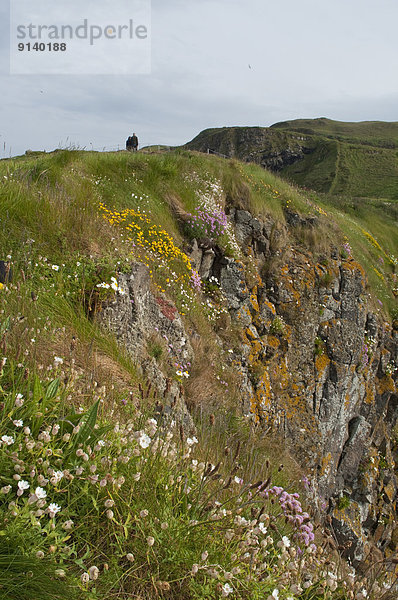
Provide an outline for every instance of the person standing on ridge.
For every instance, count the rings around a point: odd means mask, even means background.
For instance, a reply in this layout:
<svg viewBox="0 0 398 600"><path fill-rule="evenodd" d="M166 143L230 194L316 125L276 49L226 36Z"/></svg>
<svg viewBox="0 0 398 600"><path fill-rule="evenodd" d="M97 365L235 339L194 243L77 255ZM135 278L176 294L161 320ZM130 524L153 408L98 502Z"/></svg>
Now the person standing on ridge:
<svg viewBox="0 0 398 600"><path fill-rule="evenodd" d="M136 133L133 133L133 135L131 138L131 145L132 151L137 151L138 149L138 138L136 135Z"/></svg>

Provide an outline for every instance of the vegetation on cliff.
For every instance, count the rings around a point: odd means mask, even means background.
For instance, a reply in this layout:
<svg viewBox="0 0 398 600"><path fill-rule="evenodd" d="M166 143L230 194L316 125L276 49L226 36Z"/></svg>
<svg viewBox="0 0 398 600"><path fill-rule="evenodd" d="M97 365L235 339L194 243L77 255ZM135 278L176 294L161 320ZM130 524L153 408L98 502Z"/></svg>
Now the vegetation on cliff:
<svg viewBox="0 0 398 600"><path fill-rule="evenodd" d="M94 153L62 151L0 162L0 246L7 270L0 292L1 429L0 466L0 598L204 598L335 599L393 598L389 583L382 587L395 558L357 574L340 559L332 531L319 530L300 496L306 484L295 461L281 453L279 437L264 437L241 411L236 356L244 327L231 321L217 281L201 277L191 258L192 240L212 238L224 257L231 257L252 284L249 296L253 314L258 314L255 258L244 253L228 216L236 208L273 222L271 254L262 267L267 274L279 269L283 245L288 243L287 228L294 221L289 234L297 246L324 262L326 249L344 260L354 256L366 269L376 312L390 320L394 309L397 244L392 224L383 217L381 204L374 202L366 212L295 189L259 167L186 152L159 154ZM181 391L191 411L193 422L179 422L173 411L167 412L156 386L137 359L99 321L104 306L129 294L121 282L130 273L132 263L145 264L160 313L172 324L178 315L196 347L193 363L182 347L177 350L164 333L153 330L146 349L149 357ZM269 348L287 345L290 325L271 311ZM258 363L259 346L249 326L243 334L252 348L251 375L254 382L264 376ZM326 353L321 339L315 348L319 361Z"/></svg>

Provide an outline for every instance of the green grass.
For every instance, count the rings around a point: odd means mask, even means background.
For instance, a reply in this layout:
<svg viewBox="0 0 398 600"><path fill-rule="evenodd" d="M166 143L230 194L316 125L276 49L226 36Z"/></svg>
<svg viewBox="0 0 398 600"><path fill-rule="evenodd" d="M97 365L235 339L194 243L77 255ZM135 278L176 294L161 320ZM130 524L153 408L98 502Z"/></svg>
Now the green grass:
<svg viewBox="0 0 398 600"><path fill-rule="evenodd" d="M219 315L211 312L191 288L191 307L184 316L186 329L203 339L201 376L186 388L197 430L198 443L158 415L161 410L138 366L110 333L99 327L94 317L101 304L114 297L110 288L97 287L122 272L129 272L130 260L144 260L149 248L137 247L137 237L104 219L99 206L102 201L114 214L130 208L150 221L141 228L147 237L153 225L168 232L176 249L185 250L184 221L214 185L221 185L224 205L249 210L283 234L275 251L294 245L317 258L319 237L329 250L346 235L355 256L366 269L374 296L382 300L385 311L393 306L391 254L397 257L396 204L385 200L356 200L305 192L257 166L186 151L146 154L63 151L0 161L0 200L4 213L0 225L1 260L10 255L15 281L0 290L0 358L5 357L0 375L1 434L15 439L0 446L0 488L12 487L0 495L0 586L0 600L22 597L14 590L24 583L27 598L65 598L65 594L83 599L134 598L215 599L224 595L231 584L236 598L267 598L277 587L283 600L291 593L285 581L287 560L294 563L296 556L283 549L283 536L294 536L294 530L285 520L277 499L256 494L260 482L296 491L301 472L293 460L280 454L281 438L264 439L239 412L235 369L224 367L220 345L213 334ZM27 501L31 490L18 497L15 465L34 490L40 484L36 474L53 476L48 469L68 471L75 477L63 476L62 485L48 483L48 501L59 503L63 512L54 519ZM346 599L342 581L333 591L315 566L312 585L301 592L301 600ZM160 262L168 257L160 252L152 254L153 286L161 286L180 309L187 297L161 273ZM312 237L286 228L286 210L319 218ZM148 345L149 356L170 368L163 339L154 338ZM220 327L219 332L232 348L239 347L238 332ZM187 269L179 254L173 267L178 275ZM84 574L97 565L100 576L87 582ZM152 439L147 449L138 442L144 431ZM216 375L230 382L228 395L216 380ZM274 319L272 332L282 335L284 327ZM148 421L156 401L158 424ZM313 567L312 554L303 548L310 572ZM212 401L204 406L193 402L200 395ZM267 540L263 545L246 541L264 535ZM211 376L215 380L206 397L204 389ZM298 582L296 570L292 568L289 583ZM17 394L23 394L24 405L16 406ZM71 530L62 527L69 519L75 522ZM268 535L255 529L263 522ZM167 375L178 381L173 367ZM105 443L96 447L99 434ZM209 363L216 365L210 376Z"/></svg>
<svg viewBox="0 0 398 600"><path fill-rule="evenodd" d="M398 122L367 121L359 122L340 122L325 118L320 118L316 119L300 119L277 123L270 128L276 130L285 130L294 131L302 133L316 134L339 139L350 142L356 140L372 145L386 145L393 148L393 144L398 144Z"/></svg>
<svg viewBox="0 0 398 600"><path fill-rule="evenodd" d="M363 263L375 294L391 309L394 303L391 287L392 265L388 265L388 259L364 237L362 230L366 230L376 239L387 255L398 256L397 237L395 232L396 202L386 199L356 199L337 194L341 179L339 174L335 175L333 196L306 194L252 163L244 164L215 157L181 151L149 155L137 153L102 153L75 151L58 151L53 153L4 161L0 163L0 198L6 218L0 223L0 247L13 256L16 270L27 268L27 263L40 253L56 264L94 255L110 266L114 258L126 260L128 256L127 242L105 223L98 211L99 199L115 211L130 208L139 209L150 215L152 222L170 233L178 244L182 244L184 229L181 213L193 211L200 196L206 193L205 182L210 179L219 180L224 191L227 206L239 206L263 217L269 216L283 224L285 206L304 215L317 214L317 206L325 210L332 221L338 225L353 247L355 256ZM365 160L352 172L364 186L376 186L377 174ZM315 178L319 169L319 182L326 173L322 171L327 163L320 157L318 166L314 165L310 170ZM324 148L329 154L335 152L337 142L326 142ZM340 163L345 165L351 156L343 148ZM370 150L364 147L358 149L366 155ZM385 282L376 274L375 269L383 274ZM369 175L361 179L361 169ZM316 153L304 159L313 161ZM327 220L323 219L322 227L327 229Z"/></svg>
<svg viewBox="0 0 398 600"><path fill-rule="evenodd" d="M321 558L319 565L313 566L313 552L300 536L300 524L288 524L278 499L283 489L272 486L289 484L280 466L265 464L261 481L249 479L250 469L239 463L250 455L244 448L240 452L235 439L227 440L229 450L213 465L214 455L198 422L201 441L181 435L170 421L148 419L146 413L130 418L127 412L119 425L107 420L100 398L84 413L70 409L66 397L74 393L74 383L62 384L67 378L62 365L43 379L10 360L2 368L0 375L0 395L5 408L0 423L6 440L0 449L0 514L3 525L0 538L0 599L41 598L56 600L75 596L81 599L147 597L157 596L182 600L188 598L217 598L222 589L230 587L237 598L262 598L281 585L281 577L297 585L297 571L287 572L279 554L294 541L302 547L301 559L313 578L313 585L301 596L303 600L311 600L314 590L324 583ZM340 580L338 594L332 597L344 599L342 572L332 568ZM16 463L25 492L18 494L19 484L14 478ZM302 510L296 499L296 508L286 512L294 519ZM318 599L325 600L332 598L327 584ZM261 456L258 446L250 461L252 467ZM236 433L244 436L245 428L236 422ZM254 546L256 551L248 562L247 549ZM249 545L242 542L255 536ZM288 588L281 598L287 598Z"/></svg>
<svg viewBox="0 0 398 600"><path fill-rule="evenodd" d="M205 152L209 148L224 155L259 164L270 164L273 170L272 158L287 152L293 153L305 149L304 156L292 164L285 163L280 170L281 176L301 186L324 193L342 194L348 196L398 199L398 123L371 122L353 123L344 123L321 118L317 119L290 121L276 124L268 128L260 127L229 127L204 130L184 147Z"/></svg>

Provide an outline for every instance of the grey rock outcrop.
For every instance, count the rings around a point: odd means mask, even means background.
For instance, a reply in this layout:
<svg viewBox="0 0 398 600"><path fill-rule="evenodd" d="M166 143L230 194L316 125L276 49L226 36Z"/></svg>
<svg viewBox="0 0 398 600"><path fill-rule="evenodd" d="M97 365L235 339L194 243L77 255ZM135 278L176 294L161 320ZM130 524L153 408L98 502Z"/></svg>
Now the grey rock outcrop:
<svg viewBox="0 0 398 600"><path fill-rule="evenodd" d="M169 357L171 363L182 365L192 362L193 358L193 350L183 324L176 308L171 302L162 295L156 294L151 284L149 269L141 263L132 263L130 274L119 274L118 284L122 292L117 294L113 300L106 303L98 317L99 322L115 334L120 344L124 346L141 368L144 374L157 390L162 401L164 413L170 414L172 409L173 414L189 429L193 428L192 419L186 407L181 388L178 382L167 378L155 360L148 352L148 344L155 339L158 345L163 344L163 354Z"/></svg>
<svg viewBox="0 0 398 600"><path fill-rule="evenodd" d="M229 216L239 243L257 270L256 277L249 277L242 262L223 255L219 247L206 240L194 240L190 250L191 261L203 279L216 283L235 326L240 327L242 339L239 355L234 351L233 360L239 362L242 413L266 431L278 431L306 471L311 483L311 493L321 518L329 512L335 534L354 563L362 560L372 544L384 551L396 549L398 534L394 527L398 503L395 463L398 458L398 449L392 442L392 431L398 420L398 398L396 389L398 334L369 308L365 272L353 258L342 259L335 248L321 263L316 263L310 252L293 246L286 247L275 269L259 271L262 265L275 258L272 248L273 223L253 217L248 211L232 209ZM169 383L154 358L148 359L147 344L151 334L167 341L168 352L174 361L193 361L193 351L183 324L174 306L165 296L155 293L146 267L136 262L130 275L120 275L119 284L126 291L103 309L101 321L111 329L136 359L167 400L168 411L178 405L181 420L192 426L178 383ZM316 221L292 215L289 227L316 227Z"/></svg>

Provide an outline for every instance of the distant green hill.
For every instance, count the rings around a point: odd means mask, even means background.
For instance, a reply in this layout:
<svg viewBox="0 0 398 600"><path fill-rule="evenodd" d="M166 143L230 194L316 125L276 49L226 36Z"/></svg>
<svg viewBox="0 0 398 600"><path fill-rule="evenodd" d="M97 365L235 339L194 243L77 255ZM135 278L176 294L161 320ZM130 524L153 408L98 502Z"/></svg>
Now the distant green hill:
<svg viewBox="0 0 398 600"><path fill-rule="evenodd" d="M292 182L319 192L359 197L398 199L398 123L374 122L344 123L324 118L289 121L278 123L268 128L256 127L229 127L204 130L184 147L204 152L214 152L249 162L254 162L279 174Z"/></svg>
<svg viewBox="0 0 398 600"><path fill-rule="evenodd" d="M301 133L316 135L320 135L344 141L349 141L391 148L398 147L398 122L369 121L357 122L344 122L336 121L322 117L314 119L300 119L276 123L270 127L273 129L295 131Z"/></svg>

